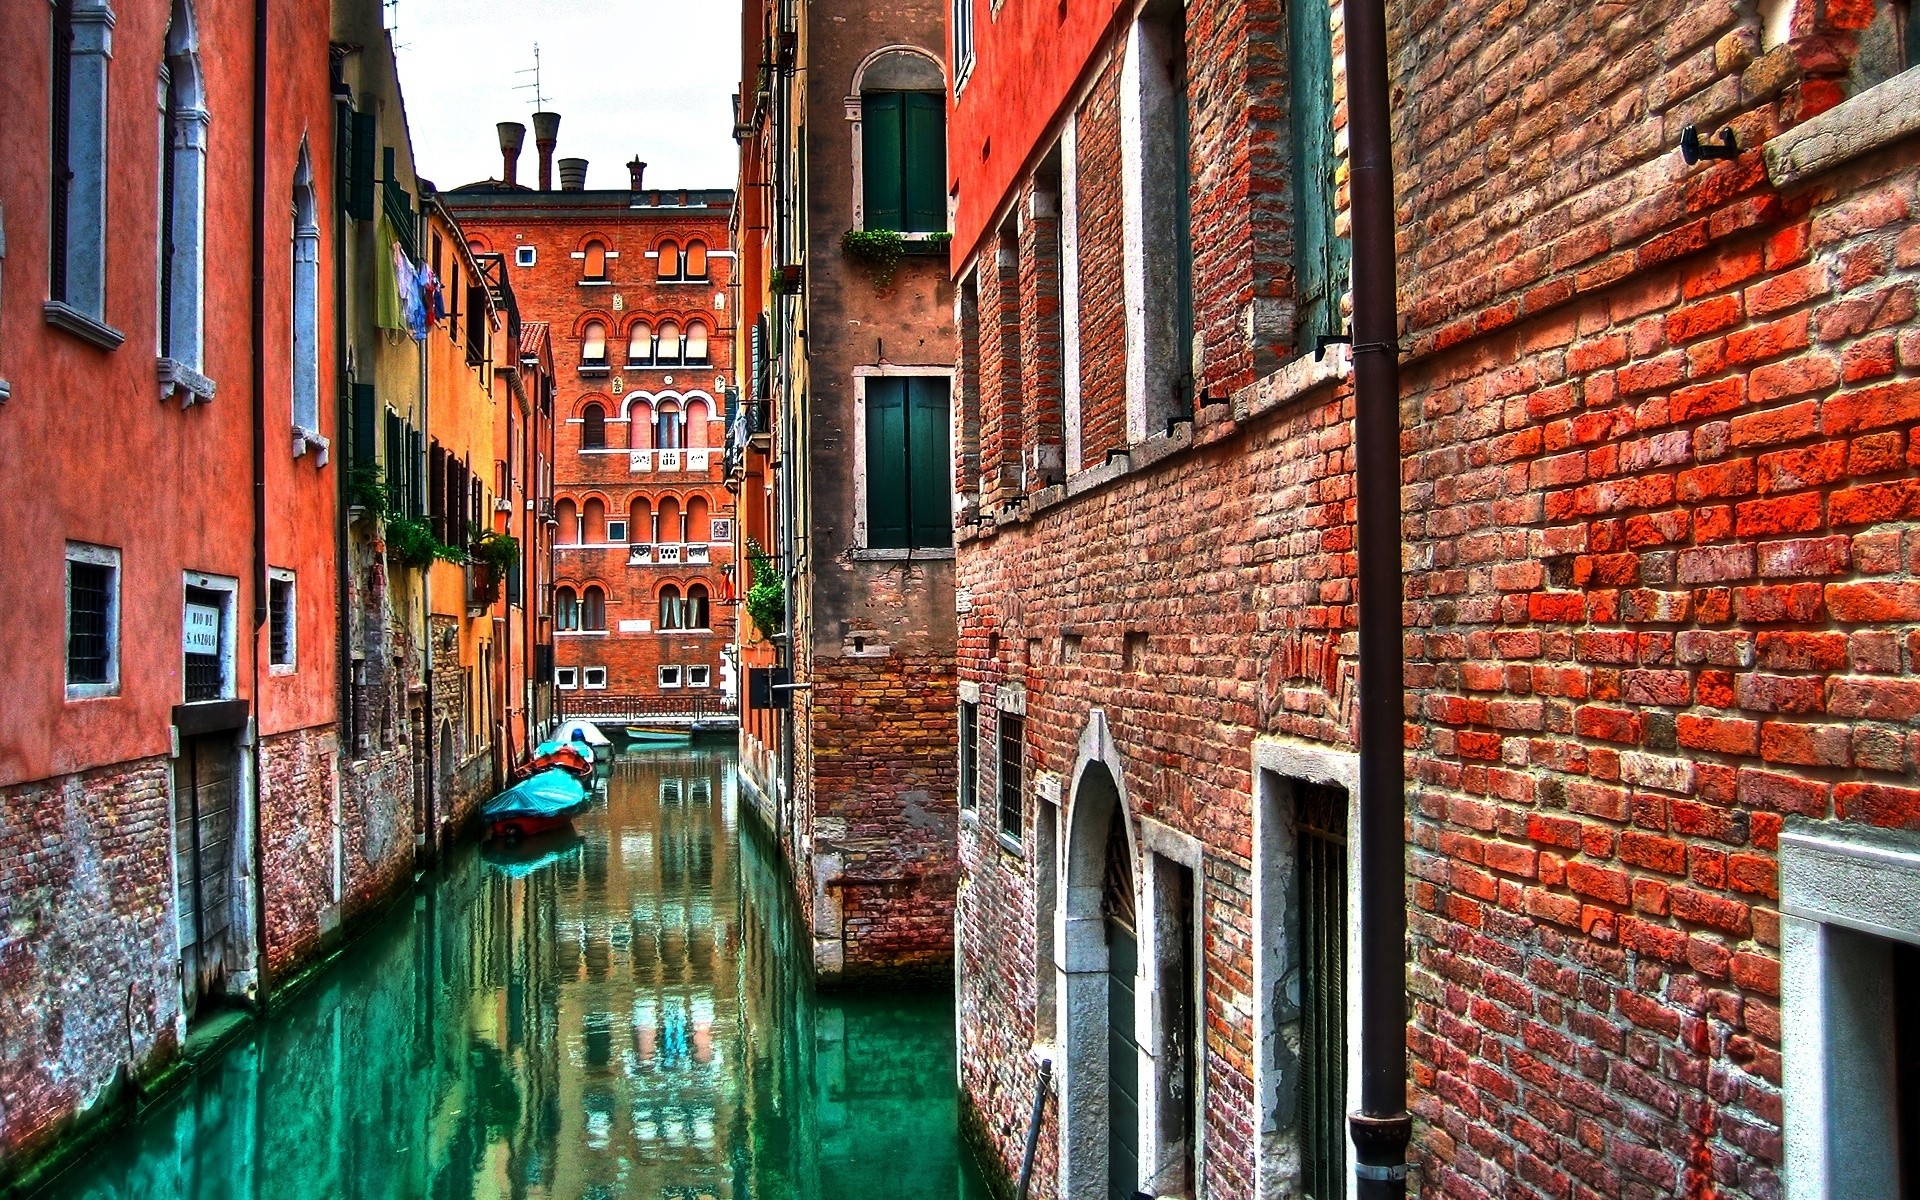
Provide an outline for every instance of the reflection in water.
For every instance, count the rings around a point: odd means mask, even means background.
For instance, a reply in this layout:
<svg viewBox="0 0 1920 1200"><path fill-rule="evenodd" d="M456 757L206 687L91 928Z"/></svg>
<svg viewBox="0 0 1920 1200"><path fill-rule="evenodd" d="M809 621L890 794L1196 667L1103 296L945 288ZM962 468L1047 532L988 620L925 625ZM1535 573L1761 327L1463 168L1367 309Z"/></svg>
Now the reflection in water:
<svg viewBox="0 0 1920 1200"><path fill-rule="evenodd" d="M794 966L807 954L776 853L755 829L741 829L730 753L652 752L614 762L604 802L576 821L578 833L465 855L299 996L140 1125L99 1148L50 1193L61 1198L506 1197L673 1200L970 1199L986 1195L957 1141L951 1005L945 998L816 998Z"/></svg>

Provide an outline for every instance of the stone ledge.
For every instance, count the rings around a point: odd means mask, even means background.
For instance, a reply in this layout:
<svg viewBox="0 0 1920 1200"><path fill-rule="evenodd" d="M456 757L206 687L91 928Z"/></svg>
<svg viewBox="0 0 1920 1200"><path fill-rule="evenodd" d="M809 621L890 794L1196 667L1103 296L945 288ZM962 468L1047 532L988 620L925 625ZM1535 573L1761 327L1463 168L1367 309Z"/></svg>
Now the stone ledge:
<svg viewBox="0 0 1920 1200"><path fill-rule="evenodd" d="M1910 69L1765 142L1763 153L1771 183L1782 188L1804 181L1855 158L1893 144L1920 131L1920 69Z"/></svg>
<svg viewBox="0 0 1920 1200"><path fill-rule="evenodd" d="M165 356L157 360L157 376L160 386L160 399L165 400L179 393L183 409L197 402L212 402L217 387L212 380L186 363Z"/></svg>
<svg viewBox="0 0 1920 1200"><path fill-rule="evenodd" d="M1237 391L1230 400L1235 421L1245 421L1286 406L1319 388L1350 378L1352 370L1351 348L1346 345L1337 343L1327 347L1324 355L1303 353L1276 371Z"/></svg>
<svg viewBox="0 0 1920 1200"><path fill-rule="evenodd" d="M45 303L43 311L47 324L74 335L91 344L108 351L116 350L125 340L125 335L119 331L61 301L50 300Z"/></svg>

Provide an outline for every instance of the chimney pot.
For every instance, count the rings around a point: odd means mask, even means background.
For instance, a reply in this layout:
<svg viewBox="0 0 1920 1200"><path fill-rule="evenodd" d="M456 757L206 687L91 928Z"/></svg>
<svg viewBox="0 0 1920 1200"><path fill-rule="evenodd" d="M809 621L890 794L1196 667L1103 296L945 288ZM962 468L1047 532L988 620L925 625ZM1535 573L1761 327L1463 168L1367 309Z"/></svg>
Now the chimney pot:
<svg viewBox="0 0 1920 1200"><path fill-rule="evenodd" d="M526 126L517 122L499 122L497 128L500 148L503 156L503 182L510 187L517 186L517 162L525 140Z"/></svg>
<svg viewBox="0 0 1920 1200"><path fill-rule="evenodd" d="M536 112L531 116L539 155L540 179L540 191L552 191L552 174L554 149L557 143L557 133L561 119L560 114L552 112Z"/></svg>
<svg viewBox="0 0 1920 1200"><path fill-rule="evenodd" d="M588 160L584 158L570 158L559 159L557 163L561 182L561 191L583 191L588 167Z"/></svg>
<svg viewBox="0 0 1920 1200"><path fill-rule="evenodd" d="M630 175L630 191L637 193L643 191L643 177L648 164L636 158L627 164Z"/></svg>

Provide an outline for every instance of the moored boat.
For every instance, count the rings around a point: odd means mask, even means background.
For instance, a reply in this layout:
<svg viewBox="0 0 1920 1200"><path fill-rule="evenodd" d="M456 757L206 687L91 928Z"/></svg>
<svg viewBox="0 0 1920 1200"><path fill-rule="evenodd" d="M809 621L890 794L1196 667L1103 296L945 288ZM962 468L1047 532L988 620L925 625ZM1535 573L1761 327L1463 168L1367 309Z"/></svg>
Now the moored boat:
<svg viewBox="0 0 1920 1200"><path fill-rule="evenodd" d="M642 747L659 746L683 746L691 743L693 731L687 727L664 725L631 725L625 728L629 744Z"/></svg>
<svg viewBox="0 0 1920 1200"><path fill-rule="evenodd" d="M591 747L583 742L547 741L536 747L528 762L515 773L515 781L524 780L541 771L558 768L583 780L592 779L594 767L594 758Z"/></svg>
<svg viewBox="0 0 1920 1200"><path fill-rule="evenodd" d="M571 817L587 807L591 794L581 781L563 769L553 768L538 773L502 792L482 806L481 814L494 838L515 839L535 836L570 826Z"/></svg>
<svg viewBox="0 0 1920 1200"><path fill-rule="evenodd" d="M575 718L565 722L554 732L553 740L564 742L583 742L591 748L591 753L595 759L609 759L613 751L612 741L594 723L583 718Z"/></svg>

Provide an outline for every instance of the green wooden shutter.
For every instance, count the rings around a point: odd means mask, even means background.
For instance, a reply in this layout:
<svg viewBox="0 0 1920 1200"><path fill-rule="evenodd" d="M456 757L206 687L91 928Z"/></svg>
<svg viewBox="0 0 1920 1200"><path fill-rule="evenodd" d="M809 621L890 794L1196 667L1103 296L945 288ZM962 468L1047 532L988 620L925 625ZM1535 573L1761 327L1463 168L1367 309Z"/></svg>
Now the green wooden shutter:
<svg viewBox="0 0 1920 1200"><path fill-rule="evenodd" d="M354 467L375 463L375 435L377 419L375 387L369 384L353 384L351 396L353 440L351 450L351 460Z"/></svg>
<svg viewBox="0 0 1920 1200"><path fill-rule="evenodd" d="M1313 338L1339 333L1339 300L1346 286L1350 250L1347 243L1335 236L1335 152L1332 122L1332 45L1329 6L1322 0L1291 5L1289 34L1290 74L1293 84L1291 119L1296 220L1295 225L1300 349L1310 348Z"/></svg>
<svg viewBox="0 0 1920 1200"><path fill-rule="evenodd" d="M869 378L866 389L866 469L867 546L874 548L903 549L913 544L909 509L907 380L899 378Z"/></svg>
<svg viewBox="0 0 1920 1200"><path fill-rule="evenodd" d="M351 185L348 197L348 213L356 220L372 220L375 215L375 153L378 141L377 124L374 114L367 112L357 112L353 114L350 177Z"/></svg>
<svg viewBox="0 0 1920 1200"><path fill-rule="evenodd" d="M949 381L941 377L911 377L908 383L909 505L913 548L944 548L952 545L952 475L950 453L950 418Z"/></svg>
<svg viewBox="0 0 1920 1200"><path fill-rule="evenodd" d="M903 188L904 141L903 132L903 94L895 92L873 92L862 96L864 224L865 229L904 230L906 199Z"/></svg>
<svg viewBox="0 0 1920 1200"><path fill-rule="evenodd" d="M943 93L904 92L904 171L903 190L905 209L904 232L938 232L946 229L946 167Z"/></svg>

